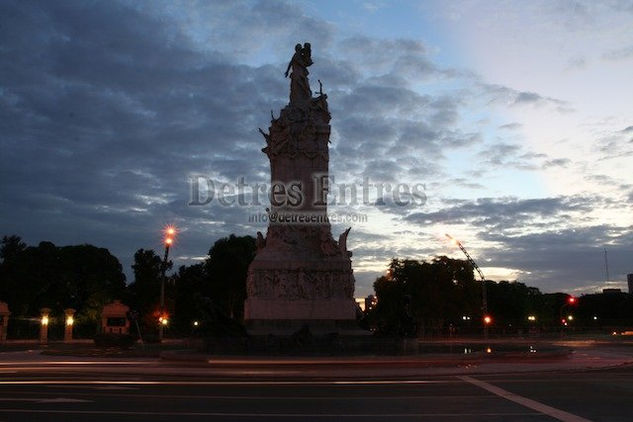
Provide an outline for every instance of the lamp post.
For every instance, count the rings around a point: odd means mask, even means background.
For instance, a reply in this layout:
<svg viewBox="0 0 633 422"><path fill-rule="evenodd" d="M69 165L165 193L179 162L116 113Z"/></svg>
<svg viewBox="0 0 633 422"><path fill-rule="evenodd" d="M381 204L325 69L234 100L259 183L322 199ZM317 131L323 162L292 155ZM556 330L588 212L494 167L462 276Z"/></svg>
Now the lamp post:
<svg viewBox="0 0 633 422"><path fill-rule="evenodd" d="M573 315L569 315L565 319L563 316L563 310L569 306L573 306L577 304L577 299L573 296L568 296L564 302L561 306L559 310L559 320L561 323L561 336L563 335L564 329L573 319Z"/></svg>
<svg viewBox="0 0 633 422"><path fill-rule="evenodd" d="M40 326L39 343L44 345L48 343L48 335L49 317L51 310L50 308L41 308L40 311L41 317L40 322Z"/></svg>
<svg viewBox="0 0 633 422"><path fill-rule="evenodd" d="M167 226L164 231L165 235L163 242L165 246L164 258L161 267L161 277L160 300L159 334L159 339L162 340L164 333L164 326L167 325L168 320L165 314L165 292L166 272L170 247L173 243L176 235L176 228L173 226Z"/></svg>
<svg viewBox="0 0 633 422"><path fill-rule="evenodd" d="M71 308L64 309L65 317L64 342L68 343L72 341L73 334L74 316L76 310Z"/></svg>

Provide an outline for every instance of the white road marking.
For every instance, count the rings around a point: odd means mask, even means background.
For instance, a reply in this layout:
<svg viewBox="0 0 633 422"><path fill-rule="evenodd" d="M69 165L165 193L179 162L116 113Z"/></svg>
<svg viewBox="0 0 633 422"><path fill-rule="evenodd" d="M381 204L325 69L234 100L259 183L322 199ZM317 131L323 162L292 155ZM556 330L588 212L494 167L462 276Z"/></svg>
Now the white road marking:
<svg viewBox="0 0 633 422"><path fill-rule="evenodd" d="M59 398L41 399L36 402L41 403L76 403L95 402L92 400L77 399L71 398L65 398L61 397Z"/></svg>
<svg viewBox="0 0 633 422"><path fill-rule="evenodd" d="M307 385L333 385L337 386L358 385L414 385L459 383L459 381L453 380L375 380L377 381L365 380L324 381L153 381L131 380L47 380L11 380L7 381L1 380L0 385L198 385L221 386L227 385L246 386L284 386Z"/></svg>
<svg viewBox="0 0 633 422"><path fill-rule="evenodd" d="M156 361L152 360L142 361L133 361L128 360L124 361L8 361L0 362L0 366L9 366L22 365L35 367L49 365L63 365L80 366L84 365L89 366L107 365L128 366L132 366L156 364Z"/></svg>
<svg viewBox="0 0 633 422"><path fill-rule="evenodd" d="M458 378L481 388L505 399L509 400L536 411L564 422L591 422L590 420L564 411L544 404L534 400L521 396L480 380L467 376L459 376Z"/></svg>
<svg viewBox="0 0 633 422"><path fill-rule="evenodd" d="M47 403L67 403L94 402L93 400L89 400L69 398L60 397L56 398L18 398L4 397L0 399L0 401L7 402L21 401L24 402Z"/></svg>
<svg viewBox="0 0 633 422"><path fill-rule="evenodd" d="M441 417L454 417L458 418L471 417L508 417L535 416L540 414L535 412L513 413L410 413L388 414L325 414L321 413L317 414L303 413L245 413L213 412L187 412L131 411L85 410L30 409L0 409L0 413L41 413L74 414L114 415L145 416L178 416L183 417L187 416L234 417L267 418L322 418L328 420L335 418L361 418L365 419L374 418L378 418L383 419L388 417L399 418L405 417L428 418L433 419Z"/></svg>

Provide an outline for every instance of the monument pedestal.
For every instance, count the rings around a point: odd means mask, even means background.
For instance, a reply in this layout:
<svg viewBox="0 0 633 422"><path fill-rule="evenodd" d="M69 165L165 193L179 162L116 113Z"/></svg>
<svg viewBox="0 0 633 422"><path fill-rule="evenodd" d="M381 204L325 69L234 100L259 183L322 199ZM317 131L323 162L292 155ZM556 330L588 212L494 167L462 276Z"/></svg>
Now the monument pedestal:
<svg viewBox="0 0 633 422"><path fill-rule="evenodd" d="M356 305L353 298L354 280L349 257L337 256L330 257L324 256L317 260L298 259L295 252L295 259L281 258L294 255L287 253L281 254L280 259L265 259L267 255L280 255L261 251L249 268L247 287L247 298L245 302L245 321L250 335L290 335L307 327L313 335L336 333L340 334L356 328Z"/></svg>

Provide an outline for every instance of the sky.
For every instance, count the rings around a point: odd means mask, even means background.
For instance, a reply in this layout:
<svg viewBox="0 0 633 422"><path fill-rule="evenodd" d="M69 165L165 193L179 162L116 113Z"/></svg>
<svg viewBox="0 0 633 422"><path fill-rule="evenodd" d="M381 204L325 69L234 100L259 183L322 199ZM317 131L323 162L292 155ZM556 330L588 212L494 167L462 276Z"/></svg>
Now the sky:
<svg viewBox="0 0 633 422"><path fill-rule="evenodd" d="M626 289L626 273L633 273L633 115L633 1L353 1L50 1L4 0L0 10L0 235L18 234L31 246L45 240L61 245L89 243L109 249L121 262L130 282L133 254L138 248L162 250L162 227L173 223L180 231L171 254L177 266L200 262L217 239L233 234L253 236L267 225L248 218L264 212L266 203L225 205L216 200L192 206L192 180L212 180L218 183L266 184L269 180L269 165L258 128L268 129L271 110L276 116L288 101L289 81L282 76L296 43L311 42L314 64L309 68L312 90L322 81L332 116L330 174L336 182L359 185L363 182L423 187L424 201L397 203L389 191L356 204L340 201L330 206L329 213L349 219L333 221L334 237L351 225L347 248L352 249L357 298L367 295L392 258L430 259L441 254L462 259L461 251L447 240L446 233L460 240L490 280L517 280L547 292L592 293L606 287ZM605 249L610 267L606 278Z"/></svg>

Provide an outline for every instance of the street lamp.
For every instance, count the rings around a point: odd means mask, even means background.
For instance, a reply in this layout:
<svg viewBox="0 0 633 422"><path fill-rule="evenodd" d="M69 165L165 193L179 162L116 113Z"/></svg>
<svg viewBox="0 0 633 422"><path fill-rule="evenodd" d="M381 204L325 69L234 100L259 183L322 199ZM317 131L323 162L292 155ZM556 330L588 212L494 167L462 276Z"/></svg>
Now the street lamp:
<svg viewBox="0 0 633 422"><path fill-rule="evenodd" d="M165 248L164 257L161 268L161 278L160 301L160 310L161 316L159 319L159 339L163 340L164 328L168 323L168 319L164 317L165 313L165 291L166 273L169 251L174 241L177 231L175 227L169 224L164 230L165 237L163 241Z"/></svg>
<svg viewBox="0 0 633 422"><path fill-rule="evenodd" d="M563 312L567 306L575 306L578 302L577 298L573 296L569 295L561 306L559 310L559 319L560 319L563 326L568 326L567 322L573 320L573 316L569 314L568 318L564 318L563 316Z"/></svg>

